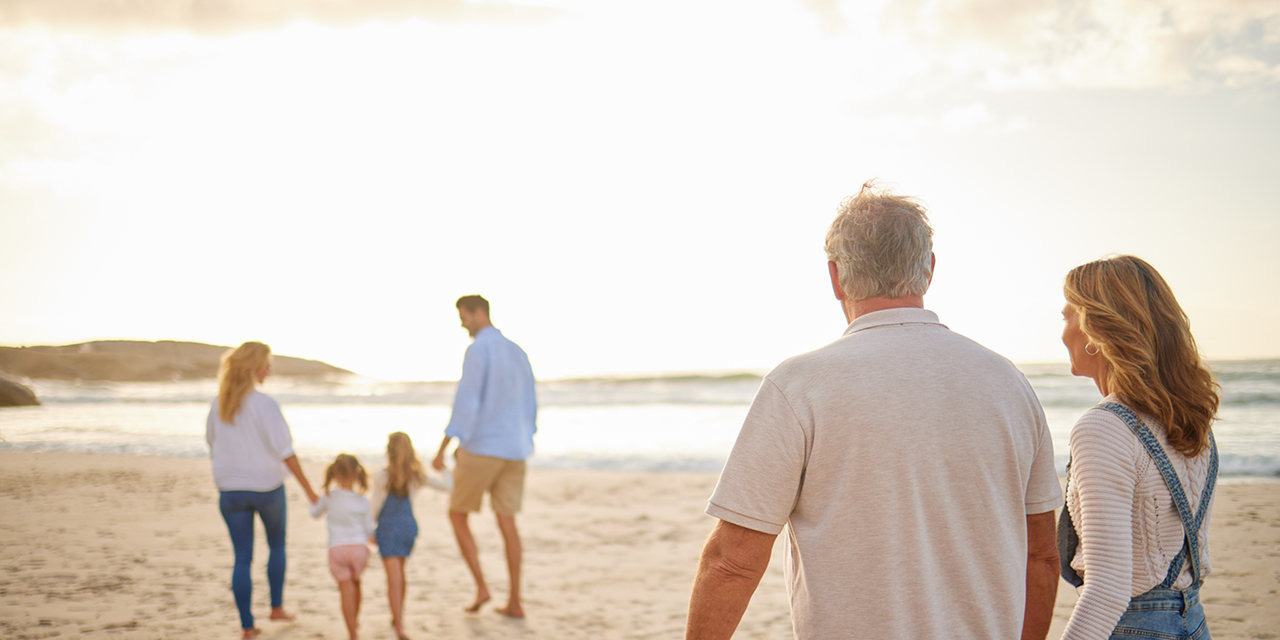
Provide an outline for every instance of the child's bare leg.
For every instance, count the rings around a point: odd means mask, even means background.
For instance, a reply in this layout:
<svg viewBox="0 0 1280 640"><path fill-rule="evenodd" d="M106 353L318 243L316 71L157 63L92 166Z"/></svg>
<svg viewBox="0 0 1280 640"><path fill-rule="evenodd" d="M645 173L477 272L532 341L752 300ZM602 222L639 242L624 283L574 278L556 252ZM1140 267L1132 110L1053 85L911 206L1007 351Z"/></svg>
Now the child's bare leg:
<svg viewBox="0 0 1280 640"><path fill-rule="evenodd" d="M403 638L403 613L406 587L404 569L405 558L397 557L385 557L383 560L388 582L388 598L392 616L392 625L396 632L398 638Z"/></svg>
<svg viewBox="0 0 1280 640"><path fill-rule="evenodd" d="M338 585L341 597L341 604L343 615L348 631L350 640L356 640L358 632L359 583L351 579L340 581Z"/></svg>

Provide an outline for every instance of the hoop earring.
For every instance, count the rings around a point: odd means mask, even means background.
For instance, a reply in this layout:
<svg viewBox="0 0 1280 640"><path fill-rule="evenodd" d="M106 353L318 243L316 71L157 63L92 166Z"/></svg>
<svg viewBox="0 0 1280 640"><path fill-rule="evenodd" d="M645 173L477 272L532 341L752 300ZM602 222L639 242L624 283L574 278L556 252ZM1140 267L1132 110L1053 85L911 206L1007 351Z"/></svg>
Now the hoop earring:
<svg viewBox="0 0 1280 640"><path fill-rule="evenodd" d="M1095 356L1100 353L1100 347L1096 346L1092 342L1088 342L1085 346L1084 350L1088 355ZM1094 351L1089 350L1090 347L1094 347Z"/></svg>

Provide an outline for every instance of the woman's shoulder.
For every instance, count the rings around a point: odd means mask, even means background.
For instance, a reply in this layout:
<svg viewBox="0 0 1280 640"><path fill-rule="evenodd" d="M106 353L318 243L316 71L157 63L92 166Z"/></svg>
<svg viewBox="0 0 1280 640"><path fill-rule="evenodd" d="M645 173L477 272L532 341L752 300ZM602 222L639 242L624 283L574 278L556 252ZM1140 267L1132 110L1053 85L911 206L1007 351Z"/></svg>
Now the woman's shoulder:
<svg viewBox="0 0 1280 640"><path fill-rule="evenodd" d="M1108 396L1103 401L1087 410L1076 422L1071 432L1071 437L1073 441L1080 439L1102 439L1127 441L1136 439L1132 430L1121 416L1107 407L1108 404L1115 404L1132 411L1123 401L1115 396Z"/></svg>
<svg viewBox="0 0 1280 640"><path fill-rule="evenodd" d="M279 411L279 404L270 396L256 389L252 389L245 395L244 404L260 410L266 410Z"/></svg>

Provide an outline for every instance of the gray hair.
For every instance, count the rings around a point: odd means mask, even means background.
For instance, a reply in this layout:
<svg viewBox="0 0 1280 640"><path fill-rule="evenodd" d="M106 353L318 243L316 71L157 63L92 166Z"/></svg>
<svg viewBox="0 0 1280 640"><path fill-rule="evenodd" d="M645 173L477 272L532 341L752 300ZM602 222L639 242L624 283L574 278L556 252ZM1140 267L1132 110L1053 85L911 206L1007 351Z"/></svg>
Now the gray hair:
<svg viewBox="0 0 1280 640"><path fill-rule="evenodd" d="M837 214L826 235L825 248L828 259L837 265L840 286L850 299L857 300L875 297L895 298L925 294L931 279L932 233L924 207L913 198L896 195L877 189L873 182L867 182L858 194L842 201Z"/></svg>

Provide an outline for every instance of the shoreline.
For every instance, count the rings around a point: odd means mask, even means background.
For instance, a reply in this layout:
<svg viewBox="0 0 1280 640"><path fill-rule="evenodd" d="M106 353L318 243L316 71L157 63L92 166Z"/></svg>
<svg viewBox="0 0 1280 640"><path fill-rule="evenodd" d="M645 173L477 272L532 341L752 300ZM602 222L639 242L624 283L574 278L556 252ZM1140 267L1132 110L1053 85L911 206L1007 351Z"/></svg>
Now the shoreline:
<svg viewBox="0 0 1280 640"><path fill-rule="evenodd" d="M18 638L81 637L108 638L234 637L239 625L229 587L232 554L206 459L112 454L0 451L0 540L5 571L0 574L0 636ZM524 588L529 619L515 622L493 613L492 605L474 616L462 612L474 589L446 520L447 495L427 489L414 501L421 535L406 568L409 588L406 617L408 635L437 638L681 638L697 558L715 520L702 513L718 474L674 471L596 471L531 468L520 526L525 548ZM1280 482L1222 482L1211 526L1212 571L1201 592L1212 633L1217 640L1267 638L1280 627ZM285 607L299 616L295 624L266 622L265 542L258 524L254 565L254 611L265 638L345 637L337 593L325 559L326 525L309 517L302 492L292 479L286 481L289 511ZM782 535L768 569L735 638L790 638L790 619L782 567ZM391 639L384 571L375 553L363 578L362 639ZM471 520L495 604L503 602L507 580L500 538L488 508ZM1061 582L1050 639L1059 637L1075 599L1075 592ZM324 462L303 461L309 479L319 484Z"/></svg>

